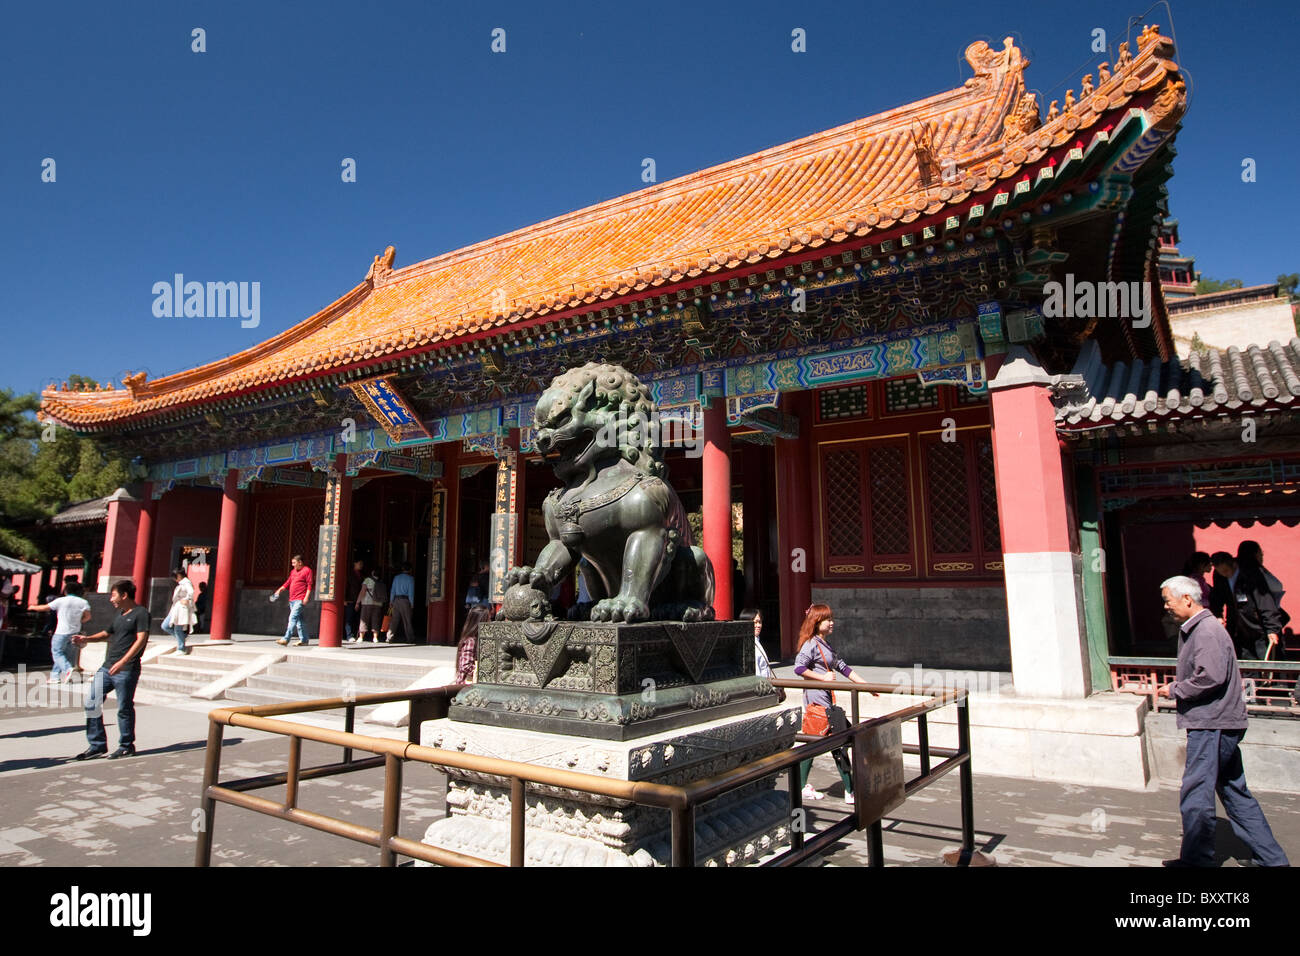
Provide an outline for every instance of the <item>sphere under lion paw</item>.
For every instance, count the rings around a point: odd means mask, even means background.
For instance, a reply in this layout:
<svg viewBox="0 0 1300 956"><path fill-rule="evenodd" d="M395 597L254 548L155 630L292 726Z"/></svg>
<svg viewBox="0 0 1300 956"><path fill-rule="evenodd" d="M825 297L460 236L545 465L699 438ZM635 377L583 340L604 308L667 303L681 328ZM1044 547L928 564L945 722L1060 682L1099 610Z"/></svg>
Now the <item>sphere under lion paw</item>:
<svg viewBox="0 0 1300 956"><path fill-rule="evenodd" d="M506 592L502 604L502 613L505 619L511 621L541 621L550 614L551 608L547 595L525 583L513 584Z"/></svg>

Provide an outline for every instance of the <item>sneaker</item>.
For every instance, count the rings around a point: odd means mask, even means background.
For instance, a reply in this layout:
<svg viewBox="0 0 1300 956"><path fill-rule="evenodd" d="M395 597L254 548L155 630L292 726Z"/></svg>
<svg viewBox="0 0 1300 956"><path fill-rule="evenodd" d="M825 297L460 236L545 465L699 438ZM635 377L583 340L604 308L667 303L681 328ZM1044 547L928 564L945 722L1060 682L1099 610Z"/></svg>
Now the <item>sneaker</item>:
<svg viewBox="0 0 1300 956"><path fill-rule="evenodd" d="M61 683L62 679L56 674L52 674L48 677L47 682L49 684L54 684Z"/></svg>
<svg viewBox="0 0 1300 956"><path fill-rule="evenodd" d="M802 797L804 801L815 801L824 799L826 795L814 789L811 785L805 785L801 792Z"/></svg>
<svg viewBox="0 0 1300 956"><path fill-rule="evenodd" d="M111 760L125 757L134 756L136 752L134 746L122 746L111 754L106 758Z"/></svg>
<svg viewBox="0 0 1300 956"><path fill-rule="evenodd" d="M192 653L192 650L189 648L184 648L178 652L183 655L188 655Z"/></svg>
<svg viewBox="0 0 1300 956"><path fill-rule="evenodd" d="M295 643L295 646L304 647L309 646L309 642L305 640L300 640Z"/></svg>
<svg viewBox="0 0 1300 956"><path fill-rule="evenodd" d="M394 636L390 635L385 638L385 643L393 643L393 637Z"/></svg>
<svg viewBox="0 0 1300 956"><path fill-rule="evenodd" d="M843 799L843 801L846 805L851 807L855 805L855 799L853 793L846 793Z"/></svg>
<svg viewBox="0 0 1300 956"><path fill-rule="evenodd" d="M283 646L287 646L289 643L287 639L281 638L282 639L277 639L276 644Z"/></svg>
<svg viewBox="0 0 1300 956"><path fill-rule="evenodd" d="M80 761L97 758L103 756L108 752L106 747L102 748L97 748L91 747L74 757L75 760Z"/></svg>

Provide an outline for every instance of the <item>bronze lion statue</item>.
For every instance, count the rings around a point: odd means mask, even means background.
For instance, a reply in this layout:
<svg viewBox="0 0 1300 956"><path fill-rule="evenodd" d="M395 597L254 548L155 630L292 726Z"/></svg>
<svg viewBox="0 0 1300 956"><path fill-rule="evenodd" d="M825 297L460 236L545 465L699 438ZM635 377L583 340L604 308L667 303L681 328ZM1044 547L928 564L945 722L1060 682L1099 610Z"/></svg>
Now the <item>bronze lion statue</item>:
<svg viewBox="0 0 1300 956"><path fill-rule="evenodd" d="M593 621L630 622L653 620L701 621L713 619L714 575L708 557L694 543L684 507L667 481L657 434L658 414L648 388L626 369L615 365L590 363L557 376L538 400L534 415L534 448L544 456L564 484L550 493L542 506L549 541L532 567L513 568L505 582L517 589L523 606L524 590L549 594L579 561L590 598L589 618ZM540 609L532 606L531 617L538 618Z"/></svg>

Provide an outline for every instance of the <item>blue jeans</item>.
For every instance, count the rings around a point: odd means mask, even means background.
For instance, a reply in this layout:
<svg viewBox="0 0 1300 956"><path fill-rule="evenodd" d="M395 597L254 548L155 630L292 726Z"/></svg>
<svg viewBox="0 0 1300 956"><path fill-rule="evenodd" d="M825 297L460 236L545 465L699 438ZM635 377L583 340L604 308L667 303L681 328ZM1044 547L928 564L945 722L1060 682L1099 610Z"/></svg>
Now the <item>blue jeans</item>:
<svg viewBox="0 0 1300 956"><path fill-rule="evenodd" d="M119 747L133 747L135 739L134 726L135 722L134 695L140 672L138 661L110 676L107 666L102 666L95 674L85 700L86 730L90 747L96 749L107 749L107 740L102 715L106 694L112 689L118 696L118 711Z"/></svg>
<svg viewBox="0 0 1300 956"><path fill-rule="evenodd" d="M174 624L169 626L168 630L175 639L177 643L177 651L184 651L187 634L184 626Z"/></svg>
<svg viewBox="0 0 1300 956"><path fill-rule="evenodd" d="M72 633L60 634L56 633L52 639L51 648L53 663L52 676L59 677L73 670L74 666L67 654L67 649Z"/></svg>
<svg viewBox="0 0 1300 956"><path fill-rule="evenodd" d="M1183 835L1180 858L1186 865L1213 866L1216 828L1215 795L1221 800L1234 832L1251 849L1259 863L1266 866L1286 866L1289 860L1275 839L1259 805L1247 787L1239 746L1245 730L1188 730L1187 734L1186 764L1180 795Z"/></svg>
<svg viewBox="0 0 1300 956"><path fill-rule="evenodd" d="M290 641L296 629L299 641L305 643L307 639L304 627L301 620L301 613L304 601L294 600L289 603L289 617L284 639Z"/></svg>

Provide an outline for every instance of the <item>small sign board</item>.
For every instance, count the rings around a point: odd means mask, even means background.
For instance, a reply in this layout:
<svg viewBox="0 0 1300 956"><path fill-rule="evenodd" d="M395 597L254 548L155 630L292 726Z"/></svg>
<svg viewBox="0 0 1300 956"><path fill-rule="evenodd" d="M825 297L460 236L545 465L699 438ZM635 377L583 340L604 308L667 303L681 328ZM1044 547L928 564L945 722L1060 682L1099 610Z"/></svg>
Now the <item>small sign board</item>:
<svg viewBox="0 0 1300 956"><path fill-rule="evenodd" d="M333 601L336 597L336 582L335 578L339 525L326 524L319 527L318 552L315 572L315 590L314 599L322 601Z"/></svg>
<svg viewBox="0 0 1300 956"><path fill-rule="evenodd" d="M887 813L904 803L905 797L905 782L900 720L894 719L879 724L864 734L865 743L860 754L855 754L855 759L865 761L861 778L866 781L865 792L855 794L855 803L860 827L877 822Z"/></svg>

